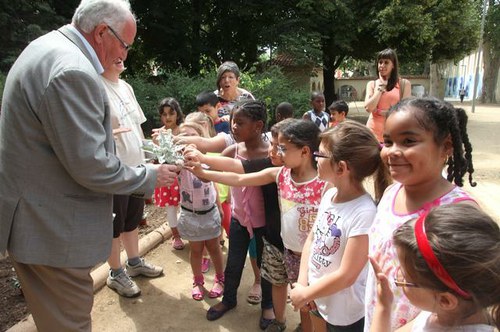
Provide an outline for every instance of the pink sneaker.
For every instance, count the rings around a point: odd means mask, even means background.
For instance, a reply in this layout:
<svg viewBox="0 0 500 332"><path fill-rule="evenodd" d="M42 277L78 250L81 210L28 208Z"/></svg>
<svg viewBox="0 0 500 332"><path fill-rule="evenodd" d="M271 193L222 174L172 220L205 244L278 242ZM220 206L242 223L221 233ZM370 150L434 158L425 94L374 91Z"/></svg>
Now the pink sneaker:
<svg viewBox="0 0 500 332"><path fill-rule="evenodd" d="M201 269L202 273L207 273L209 271L210 267L210 259L208 258L203 257L202 260Z"/></svg>

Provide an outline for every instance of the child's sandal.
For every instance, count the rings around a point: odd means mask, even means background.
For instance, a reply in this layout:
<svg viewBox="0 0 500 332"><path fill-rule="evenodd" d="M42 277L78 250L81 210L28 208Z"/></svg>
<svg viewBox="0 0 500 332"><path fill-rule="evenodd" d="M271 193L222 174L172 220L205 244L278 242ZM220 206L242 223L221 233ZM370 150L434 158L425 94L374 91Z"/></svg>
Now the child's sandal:
<svg viewBox="0 0 500 332"><path fill-rule="evenodd" d="M222 275L216 274L214 281L214 284L208 295L210 299L211 298L215 298L219 297L223 294L224 288L224 276L225 275L221 274Z"/></svg>
<svg viewBox="0 0 500 332"><path fill-rule="evenodd" d="M194 277L193 280L192 297L194 300L199 301L203 300L204 296L204 289L203 284L204 286L204 280L203 276L199 277Z"/></svg>

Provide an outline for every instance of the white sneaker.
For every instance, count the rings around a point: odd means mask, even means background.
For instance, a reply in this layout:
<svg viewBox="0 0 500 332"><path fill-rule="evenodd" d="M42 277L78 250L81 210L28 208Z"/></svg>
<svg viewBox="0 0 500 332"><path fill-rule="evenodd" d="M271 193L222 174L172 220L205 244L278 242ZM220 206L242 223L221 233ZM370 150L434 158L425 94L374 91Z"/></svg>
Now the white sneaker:
<svg viewBox="0 0 500 332"><path fill-rule="evenodd" d="M163 272L163 268L158 266L156 266L147 262L142 258L139 264L132 266L128 264L128 260L126 263L126 268L127 272L130 277L134 277L140 275L153 278L153 277L157 277L161 275Z"/></svg>
<svg viewBox="0 0 500 332"><path fill-rule="evenodd" d="M141 291L134 281L133 281L125 271L113 277L110 270L109 275L106 282L107 286L112 289L116 291L119 295L130 298L139 296L141 293Z"/></svg>

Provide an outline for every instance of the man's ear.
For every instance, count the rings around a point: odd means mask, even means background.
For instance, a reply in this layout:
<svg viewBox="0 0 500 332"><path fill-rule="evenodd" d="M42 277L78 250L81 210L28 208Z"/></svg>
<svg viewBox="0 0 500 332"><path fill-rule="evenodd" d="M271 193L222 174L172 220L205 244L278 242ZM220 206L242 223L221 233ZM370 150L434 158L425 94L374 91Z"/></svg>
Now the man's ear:
<svg viewBox="0 0 500 332"><path fill-rule="evenodd" d="M104 34L107 33L107 29L108 29L107 25L105 23L101 23L96 26L91 34L92 34L93 37L95 42L98 44L102 44Z"/></svg>
<svg viewBox="0 0 500 332"><path fill-rule="evenodd" d="M447 311L451 311L456 309L459 304L459 300L457 296L449 292L440 292L435 295L436 299L436 302L441 309Z"/></svg>

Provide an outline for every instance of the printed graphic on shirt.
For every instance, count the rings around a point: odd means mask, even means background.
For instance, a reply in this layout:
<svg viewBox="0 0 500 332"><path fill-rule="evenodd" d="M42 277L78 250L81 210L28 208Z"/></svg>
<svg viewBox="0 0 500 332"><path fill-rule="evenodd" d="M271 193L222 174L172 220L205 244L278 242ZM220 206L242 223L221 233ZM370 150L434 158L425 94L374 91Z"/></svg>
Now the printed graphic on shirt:
<svg viewBox="0 0 500 332"><path fill-rule="evenodd" d="M311 261L314 266L318 269L322 267L328 267L332 262L327 258L336 253L340 246L342 233L338 227L337 229L337 224L341 216L337 216L329 211L325 211L325 216L322 217L327 221L318 223L317 224L314 235L315 235L315 242L313 247L314 249Z"/></svg>
<svg viewBox="0 0 500 332"><path fill-rule="evenodd" d="M301 252L306 239L315 222L322 194L326 183L316 177L304 183L297 183L292 180L289 168L283 167L279 173L277 180L279 192L279 200L282 218L281 229L281 233L285 247L293 251Z"/></svg>

